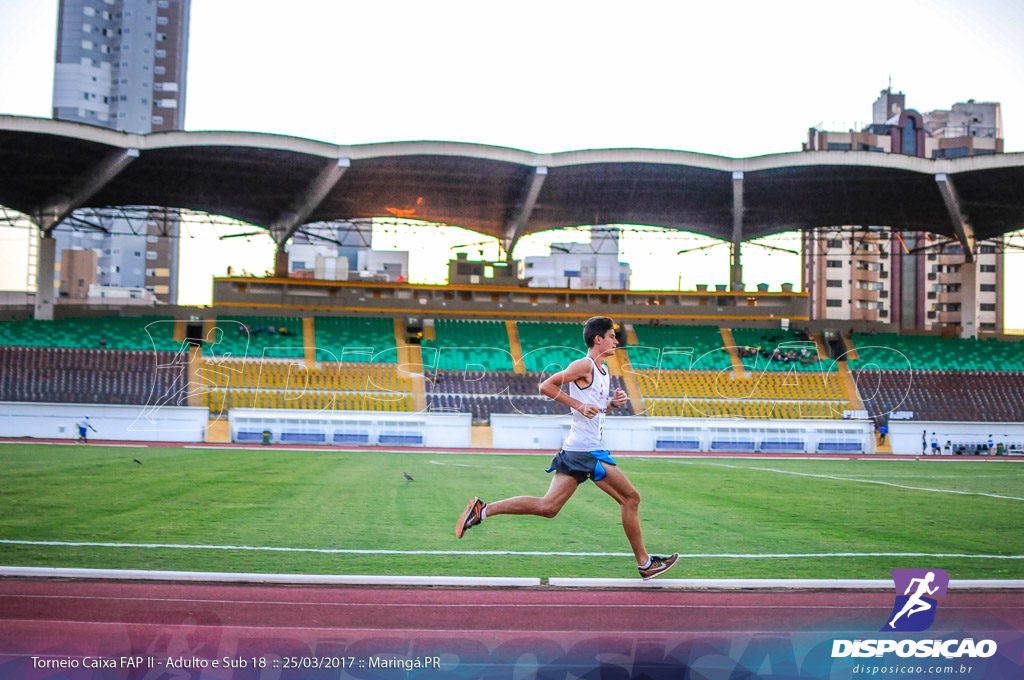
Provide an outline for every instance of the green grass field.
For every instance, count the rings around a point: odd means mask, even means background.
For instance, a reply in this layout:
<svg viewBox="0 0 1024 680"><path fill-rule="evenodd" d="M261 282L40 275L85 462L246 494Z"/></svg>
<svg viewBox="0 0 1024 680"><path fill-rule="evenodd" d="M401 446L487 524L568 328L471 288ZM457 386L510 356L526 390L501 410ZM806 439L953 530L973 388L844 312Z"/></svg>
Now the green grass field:
<svg viewBox="0 0 1024 680"><path fill-rule="evenodd" d="M403 551L381 554L119 546L77 546L0 543L0 565L282 573L576 577L635 577L631 556L552 555L547 553L628 553L617 504L590 483L583 485L556 519L499 516L470 531L462 541L453 538L455 519L473 494L489 501L518 494L542 495L548 484L548 456L408 453L61 446L17 443L0 445L0 539L8 541L272 547L329 550ZM684 558L671 574L676 578L884 578L896 567L940 567L954 578L1024 578L1024 560L992 557L1024 555L1024 463L953 461L620 458L619 463L643 496L641 511L646 542L650 551L708 555ZM833 553L925 553L930 556L840 556ZM486 555L479 551L538 552L534 555ZM831 554L817 557L766 557L777 554ZM453 551L457 554L408 554L404 551Z"/></svg>

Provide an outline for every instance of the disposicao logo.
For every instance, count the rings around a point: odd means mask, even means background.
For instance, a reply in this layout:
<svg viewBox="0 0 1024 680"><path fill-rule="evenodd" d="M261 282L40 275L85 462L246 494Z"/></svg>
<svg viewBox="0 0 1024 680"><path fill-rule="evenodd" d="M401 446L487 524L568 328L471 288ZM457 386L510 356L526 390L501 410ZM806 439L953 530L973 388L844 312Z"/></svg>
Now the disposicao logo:
<svg viewBox="0 0 1024 680"><path fill-rule="evenodd" d="M934 622L938 604L937 598L944 598L949 584L949 574L941 569L896 569L891 571L896 591L894 606L881 632L918 632L927 630ZM832 657L880 657L893 652L900 657L988 658L997 652L997 644L991 640L981 640L976 642L970 638L964 639L941 639L899 640L893 639L833 640Z"/></svg>
<svg viewBox="0 0 1024 680"><path fill-rule="evenodd" d="M880 631L916 632L925 631L933 624L938 604L936 597L945 598L950 576L944 569L896 569L889 572L893 578L896 590L895 604L887 622Z"/></svg>

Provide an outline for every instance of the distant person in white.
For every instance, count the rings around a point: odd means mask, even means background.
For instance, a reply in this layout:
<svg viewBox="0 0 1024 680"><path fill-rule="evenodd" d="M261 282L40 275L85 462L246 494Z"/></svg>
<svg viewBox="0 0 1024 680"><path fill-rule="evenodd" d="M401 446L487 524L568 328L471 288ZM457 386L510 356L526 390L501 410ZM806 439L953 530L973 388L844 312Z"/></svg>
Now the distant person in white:
<svg viewBox="0 0 1024 680"><path fill-rule="evenodd" d="M87 415L83 419L78 422L79 437L76 443L88 443L87 436L88 429L90 429L94 432L96 432L95 428L91 424Z"/></svg>
<svg viewBox="0 0 1024 680"><path fill-rule="evenodd" d="M923 579L917 578L911 580L904 594L908 595L916 582L918 585L916 591L910 596L905 605L901 610L889 623L890 628L893 628L896 621L906 613L907 619L913 614L933 608L931 604L920 599L925 595L932 595L939 589L936 585L933 589L928 586L934 581L935 577L934 572L929 571Z"/></svg>

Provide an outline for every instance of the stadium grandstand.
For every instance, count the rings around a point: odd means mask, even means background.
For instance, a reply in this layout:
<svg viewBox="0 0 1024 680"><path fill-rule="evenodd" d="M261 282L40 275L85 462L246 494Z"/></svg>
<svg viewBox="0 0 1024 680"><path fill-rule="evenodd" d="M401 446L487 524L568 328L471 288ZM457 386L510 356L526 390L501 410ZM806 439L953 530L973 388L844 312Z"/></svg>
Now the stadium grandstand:
<svg viewBox="0 0 1024 680"><path fill-rule="evenodd" d="M111 316L40 321L29 319L0 321L0 401L57 404L201 407L208 411L206 439L226 441L232 436L226 427L232 413L294 411L313 421L325 414L366 414L378 419L395 414L439 416L467 413L476 432L474 442L494 443L488 428L493 415L566 416L566 407L538 394L540 382L584 353L579 323L464 319L435 319L419 345L408 343L403 320L332 316L291 317L231 315L204 319L200 338L188 338L188 322L165 317ZM872 429L893 422L1020 423L1024 407L1024 362L1017 342L855 332L843 341L838 362L817 333L722 326L622 324L621 333L626 342L607 363L613 387L627 391L629 403L611 415L679 426L689 422L722 425L785 424L869 421ZM1019 450L1018 437L1009 437L1003 449L1009 454ZM891 450L884 443L870 450Z"/></svg>
<svg viewBox="0 0 1024 680"><path fill-rule="evenodd" d="M978 339L977 320L964 311L961 326L927 331L873 319L838 322L814 316L807 291L745 291L739 245L766 234L844 224L888 224L894 233L924 230L957 245L969 273L978 241L1008 233L1024 214L1024 200L1014 189L1023 169L1014 154L940 161L884 154L823 152L731 159L687 153L621 149L544 155L472 145L418 142L345 148L283 137L242 133L181 133L132 137L67 123L1 116L0 162L19 165L19 179L0 184L0 204L29 218L38 230L36 290L22 303L5 304L0 325L0 402L79 406L101 416L109 409L132 407L157 428L172 408L203 415L199 440L226 442L267 430L272 440L372 444L470 441L474 447L542 448L566 428L567 408L538 394L541 381L585 354L580 322L594 315L610 315L619 325L620 348L607 360L613 389L624 389L629 403L611 414L633 438L615 441L634 450L700 450L918 452L922 430L1012 453L1024 448L1024 345L1007 336ZM729 286L693 291L635 291L565 286L489 285L470 276L439 286L367 279L343 280L290 276L285 245L305 225L334 220L367 220L399 214L421 221L464 226L499 242L507 254L525 234L584 224L597 213L606 224L645 224L720 238L732 248ZM269 231L279 248L271 275L216 278L212 307L79 304L53 294L53 230L77 209L141 205L182 208L244 221ZM4 436L71 436L65 425L8 420ZM519 442L507 427L518 417L529 423L530 441ZM841 206L829 198L837 182L846 188ZM129 428L114 438L133 439Z"/></svg>

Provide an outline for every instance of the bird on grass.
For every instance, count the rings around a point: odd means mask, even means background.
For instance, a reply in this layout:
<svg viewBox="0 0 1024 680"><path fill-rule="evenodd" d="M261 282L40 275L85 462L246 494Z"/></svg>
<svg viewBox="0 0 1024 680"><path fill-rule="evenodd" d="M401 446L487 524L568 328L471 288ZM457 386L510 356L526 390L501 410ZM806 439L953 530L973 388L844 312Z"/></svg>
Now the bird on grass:
<svg viewBox="0 0 1024 680"><path fill-rule="evenodd" d="M403 474L406 480L410 481L414 481L414 478L407 473L405 472L403 472Z"/></svg>
<svg viewBox="0 0 1024 680"><path fill-rule="evenodd" d="M133 458L133 461L135 464L142 465L142 462L139 460L135 458Z"/></svg>

